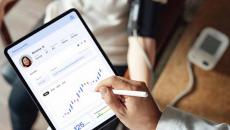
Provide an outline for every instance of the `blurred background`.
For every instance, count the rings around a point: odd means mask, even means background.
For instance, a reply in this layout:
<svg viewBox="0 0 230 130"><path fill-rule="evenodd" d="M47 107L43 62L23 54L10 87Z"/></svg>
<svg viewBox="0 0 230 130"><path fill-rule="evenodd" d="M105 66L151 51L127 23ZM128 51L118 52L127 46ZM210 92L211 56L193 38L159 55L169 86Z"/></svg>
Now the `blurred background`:
<svg viewBox="0 0 230 130"><path fill-rule="evenodd" d="M160 29L156 39L157 43L160 43L157 49L157 59L153 75L154 83L152 93L158 103L158 104L162 111L172 100L172 99L182 91L188 80L186 65L186 56L189 48L204 27L209 26L216 28L221 31L230 36L230 20L229 15L230 9L230 4L229 0L168 0L167 4L163 6L160 16ZM230 71L230 59L230 50L228 49L224 56L213 71L205 71L197 67L194 68L197 79L194 91L179 102L176 107L180 108L187 111L217 122L225 122L230 123ZM0 50L0 71L8 63L3 53L5 46L18 39L30 32L43 22L47 5L53 0L0 0L0 25L1 29ZM0 129L11 130L12 128L9 109L8 99L12 88L4 79L0 74ZM47 124L40 112L33 127L34 130L44 130L47 128Z"/></svg>
<svg viewBox="0 0 230 130"><path fill-rule="evenodd" d="M20 38L28 33L33 30L33 29L40 20L41 22L42 17L44 16L45 10L46 7L51 0L20 0L12 7L4 18L7 27L9 31L11 37L13 41L14 41ZM3 79L2 74L0 77L0 129L5 130L12 130L11 125L9 112L8 103L8 98L12 87ZM35 124L34 127L35 130L44 130L47 128L47 124L45 120L43 119L42 115L39 115L39 118ZM3 53L4 47L3 40L1 37L0 42L0 66L2 66L6 63L6 59ZM0 0L0 3L4 1Z"/></svg>

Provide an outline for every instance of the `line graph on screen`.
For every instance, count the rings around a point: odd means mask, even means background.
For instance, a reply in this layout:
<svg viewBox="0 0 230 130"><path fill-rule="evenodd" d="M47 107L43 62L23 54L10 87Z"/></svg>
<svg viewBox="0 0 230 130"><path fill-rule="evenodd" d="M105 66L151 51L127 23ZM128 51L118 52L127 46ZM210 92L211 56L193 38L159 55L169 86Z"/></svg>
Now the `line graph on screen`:
<svg viewBox="0 0 230 130"><path fill-rule="evenodd" d="M81 102L81 98L85 95L86 91L90 91L89 90L93 91L95 86L96 86L97 83L101 80L103 72L102 69L99 68L95 75L93 79L85 81L85 82L80 83L80 85L77 85L76 89L75 94L69 102L67 106L66 111L64 112L62 117L64 118L72 113L75 108L76 108L78 103Z"/></svg>

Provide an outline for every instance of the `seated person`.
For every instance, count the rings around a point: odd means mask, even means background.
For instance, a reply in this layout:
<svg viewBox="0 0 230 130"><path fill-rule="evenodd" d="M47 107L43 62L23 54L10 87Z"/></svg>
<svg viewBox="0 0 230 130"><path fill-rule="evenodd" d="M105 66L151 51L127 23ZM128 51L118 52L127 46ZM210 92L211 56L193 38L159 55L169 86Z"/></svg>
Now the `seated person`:
<svg viewBox="0 0 230 130"><path fill-rule="evenodd" d="M123 75L127 68L127 63L128 65L131 79L139 80L145 82L149 87L153 85L151 84L152 72L152 68L148 66L145 59L142 54L143 50L147 54L147 58L150 62L150 66L153 66L155 60L156 46L156 42L154 38L156 30L156 17L158 12L158 8L159 4L150 0L145 0L142 4L142 10L141 10L144 15L140 15L140 28L138 31L138 45L134 43L136 43L136 38L132 36L128 36L127 30L126 31L130 5L131 0L99 0L95 1L69 0L55 0L47 7L45 21L46 22L50 20L69 8L77 8L92 31L98 40L104 50L113 64L116 70L119 75ZM23 87L24 87L22 83L10 65L7 65L3 71L3 75L8 82L13 86L10 96L9 101L10 114L13 128L13 130L30 130L34 121L36 120L38 110L33 102ZM110 127L109 129L114 129Z"/></svg>

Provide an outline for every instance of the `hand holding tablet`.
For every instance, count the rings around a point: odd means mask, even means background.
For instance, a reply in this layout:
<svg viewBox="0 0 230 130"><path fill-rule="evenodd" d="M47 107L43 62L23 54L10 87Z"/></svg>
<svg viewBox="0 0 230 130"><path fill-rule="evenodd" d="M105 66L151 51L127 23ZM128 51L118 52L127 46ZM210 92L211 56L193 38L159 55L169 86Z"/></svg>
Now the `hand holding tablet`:
<svg viewBox="0 0 230 130"><path fill-rule="evenodd" d="M102 80L115 74L111 64L87 26L76 9L71 9L41 27L7 47L4 52L7 58L25 85L26 89L29 93L46 119L52 129L71 130L81 129L82 130L96 129L103 128L103 126L116 118L114 113L101 98L100 94L93 92L97 84Z"/></svg>

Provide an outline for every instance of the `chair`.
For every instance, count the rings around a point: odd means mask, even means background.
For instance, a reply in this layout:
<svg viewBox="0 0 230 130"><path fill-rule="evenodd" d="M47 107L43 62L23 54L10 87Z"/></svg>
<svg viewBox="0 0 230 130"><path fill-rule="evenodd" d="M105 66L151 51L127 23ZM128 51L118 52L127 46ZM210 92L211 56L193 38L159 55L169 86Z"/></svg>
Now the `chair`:
<svg viewBox="0 0 230 130"><path fill-rule="evenodd" d="M4 17L12 8L18 1L19 0L0 0L0 35L3 41L4 46L8 46L11 42L12 44L12 40L7 27L4 20Z"/></svg>

